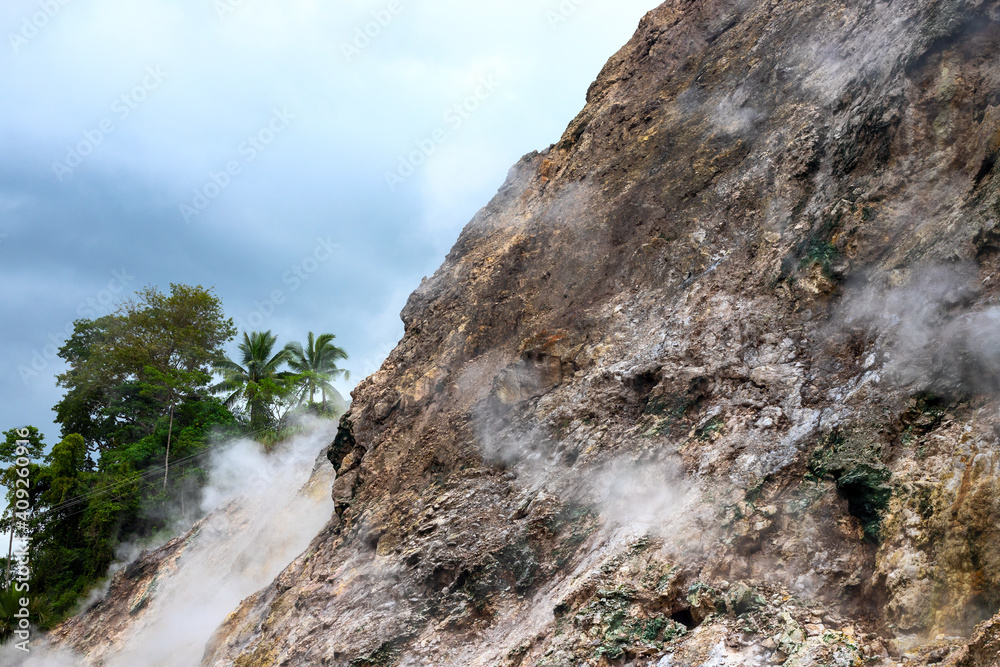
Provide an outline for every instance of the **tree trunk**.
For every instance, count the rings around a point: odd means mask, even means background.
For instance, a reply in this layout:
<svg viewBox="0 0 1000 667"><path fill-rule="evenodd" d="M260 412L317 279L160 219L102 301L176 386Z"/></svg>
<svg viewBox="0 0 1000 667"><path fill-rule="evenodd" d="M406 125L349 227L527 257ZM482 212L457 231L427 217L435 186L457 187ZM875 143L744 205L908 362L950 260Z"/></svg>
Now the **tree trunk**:
<svg viewBox="0 0 1000 667"><path fill-rule="evenodd" d="M262 431L261 423L262 419L261 414L262 410L255 397L250 404L250 426L254 434L258 434L261 429Z"/></svg>
<svg viewBox="0 0 1000 667"><path fill-rule="evenodd" d="M170 419L168 429L168 439L166 448L165 467L163 488L165 491L167 487L169 468L169 461L172 430L172 426L174 411L174 404L172 400L170 411Z"/></svg>

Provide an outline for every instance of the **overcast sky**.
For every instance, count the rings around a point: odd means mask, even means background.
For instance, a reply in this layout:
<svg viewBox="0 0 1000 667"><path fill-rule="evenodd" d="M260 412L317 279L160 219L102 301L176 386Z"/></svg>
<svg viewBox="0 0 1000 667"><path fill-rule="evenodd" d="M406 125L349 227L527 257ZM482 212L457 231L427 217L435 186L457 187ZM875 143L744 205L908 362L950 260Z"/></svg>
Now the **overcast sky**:
<svg viewBox="0 0 1000 667"><path fill-rule="evenodd" d="M55 439L51 408L61 397L53 376L63 369L54 355L77 318L104 315L116 300L148 284L168 289L170 282L213 286L240 329L272 329L283 343L305 338L307 331L332 332L349 353L350 387L376 369L403 333L398 313L422 277L435 271L467 220L491 198L518 157L556 142L567 124L582 109L587 88L608 58L627 41L654 0L439 0L416 2L401 0L4 0L0 9L0 213L0 369L3 375L0 429L33 424Z"/></svg>

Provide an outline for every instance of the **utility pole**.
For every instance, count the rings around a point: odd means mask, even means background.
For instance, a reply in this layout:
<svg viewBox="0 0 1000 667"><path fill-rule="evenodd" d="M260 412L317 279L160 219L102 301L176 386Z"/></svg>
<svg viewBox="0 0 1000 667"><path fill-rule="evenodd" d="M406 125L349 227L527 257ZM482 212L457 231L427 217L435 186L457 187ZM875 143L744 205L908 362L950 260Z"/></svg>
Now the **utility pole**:
<svg viewBox="0 0 1000 667"><path fill-rule="evenodd" d="M172 426L174 411L174 401L172 397L170 412L170 419L168 429L168 438L166 450L165 467L163 489L166 490L169 470L169 464L170 448L172 432Z"/></svg>
<svg viewBox="0 0 1000 667"><path fill-rule="evenodd" d="M14 535L13 522L13 514L10 528L10 537L8 555L6 564L5 581L5 588L10 588L10 574L12 555L12 548Z"/></svg>

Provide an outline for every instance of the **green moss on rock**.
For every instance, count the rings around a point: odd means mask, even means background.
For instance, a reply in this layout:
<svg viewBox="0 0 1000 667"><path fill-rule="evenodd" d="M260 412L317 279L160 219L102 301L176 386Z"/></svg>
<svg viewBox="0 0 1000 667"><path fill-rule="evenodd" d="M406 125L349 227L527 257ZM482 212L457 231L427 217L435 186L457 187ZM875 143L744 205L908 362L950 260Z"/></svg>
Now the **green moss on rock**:
<svg viewBox="0 0 1000 667"><path fill-rule="evenodd" d="M809 474L818 479L829 479L834 481L839 494L848 501L848 511L860 521L866 538L872 541L879 541L882 519L893 493L892 487L888 484L892 474L881 460L882 446L854 435L835 432L824 437L810 460Z"/></svg>

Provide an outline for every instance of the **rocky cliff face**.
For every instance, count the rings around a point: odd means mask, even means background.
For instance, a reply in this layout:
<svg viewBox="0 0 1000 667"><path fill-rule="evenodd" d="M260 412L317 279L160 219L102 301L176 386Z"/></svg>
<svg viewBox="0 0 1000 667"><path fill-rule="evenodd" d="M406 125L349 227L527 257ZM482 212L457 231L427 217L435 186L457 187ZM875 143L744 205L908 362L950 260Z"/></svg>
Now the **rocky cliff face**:
<svg viewBox="0 0 1000 667"><path fill-rule="evenodd" d="M206 650L203 665L503 665L724 665L999 664L1000 633L989 619L1000 609L999 312L1000 180L995 169L1000 141L1000 4L978 0L887 2L670 0L645 16L634 38L608 62L559 144L520 160L494 200L469 223L438 273L423 282L403 311L406 335L378 373L361 383L329 454L339 474L332 490L337 514L304 554L228 618Z"/></svg>

